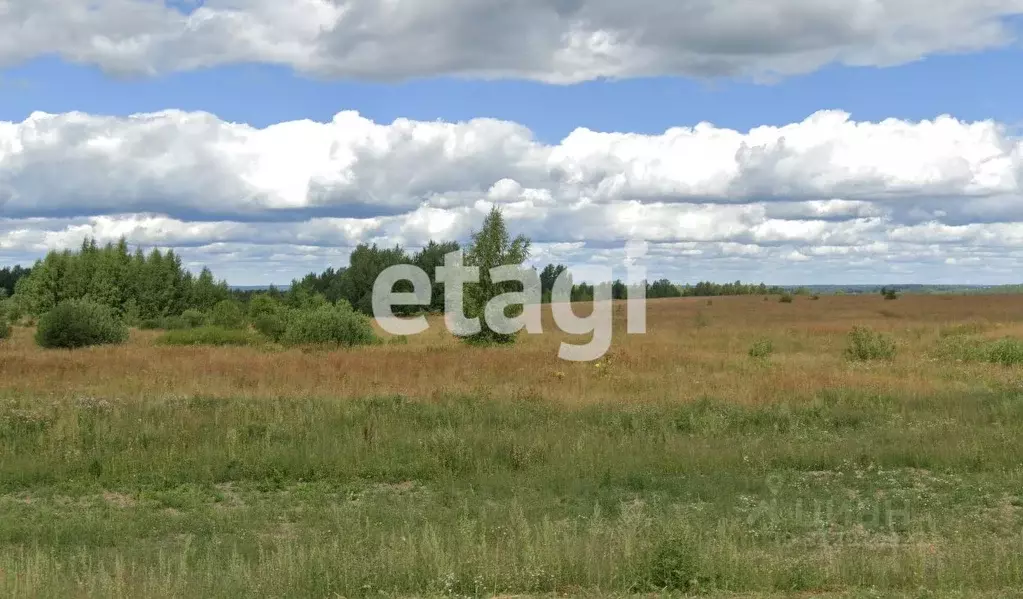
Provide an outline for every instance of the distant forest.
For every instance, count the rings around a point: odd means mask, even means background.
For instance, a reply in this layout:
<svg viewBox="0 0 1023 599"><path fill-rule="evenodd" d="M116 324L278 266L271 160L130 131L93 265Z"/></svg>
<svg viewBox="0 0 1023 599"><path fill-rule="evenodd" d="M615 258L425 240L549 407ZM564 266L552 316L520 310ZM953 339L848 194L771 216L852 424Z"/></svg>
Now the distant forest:
<svg viewBox="0 0 1023 599"><path fill-rule="evenodd" d="M388 248L362 244L353 251L348 266L309 274L283 289L272 286L265 289L233 289L204 267L197 276L184 268L178 255L172 251L130 249L125 240L101 246L92 239L86 239L77 251L52 251L30 268L17 266L0 269L0 299L16 304L17 312L32 315L45 313L63 300L86 298L113 308L129 322L182 314L186 310L210 311L218 302L231 299L246 303L255 295L264 295L296 308L327 302L347 301L357 310L370 315L373 282L384 269L395 264L413 264L428 272L433 286L431 310L442 311L444 303L443 284L436 280L435 271L447 253L460 249L457 242L432 242L412 254L399 246ZM728 296L740 295L876 293L881 287L863 285L773 286L740 282L681 284L662 279L645 284L647 298ZM906 285L891 287L904 293L1023 293L1023 285L988 286ZM549 303L555 280L567 269L564 264L549 264L538 270L542 300ZM592 301L595 291L593 284L572 284L572 301ZM609 286L613 299L625 299L630 289L622 280L600 284Z"/></svg>

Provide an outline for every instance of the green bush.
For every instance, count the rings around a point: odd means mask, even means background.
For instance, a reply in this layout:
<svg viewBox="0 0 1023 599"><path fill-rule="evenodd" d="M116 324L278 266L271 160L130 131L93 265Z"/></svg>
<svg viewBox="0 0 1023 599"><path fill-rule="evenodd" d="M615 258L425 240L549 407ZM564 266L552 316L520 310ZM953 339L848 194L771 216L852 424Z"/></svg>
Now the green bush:
<svg viewBox="0 0 1023 599"><path fill-rule="evenodd" d="M180 316L167 316L165 317L146 319L141 321L138 328L141 330L176 330L192 328L184 318Z"/></svg>
<svg viewBox="0 0 1023 599"><path fill-rule="evenodd" d="M282 340L288 345L322 344L345 346L352 346L373 344L378 342L368 317L356 312L347 305L327 305L316 309L298 312L289 321Z"/></svg>
<svg viewBox="0 0 1023 599"><path fill-rule="evenodd" d="M24 311L21 304L18 299L12 297L0 302L0 313L6 316L8 323L16 323L21 320L24 315Z"/></svg>
<svg viewBox="0 0 1023 599"><path fill-rule="evenodd" d="M154 318L140 320L137 327L141 330L154 330L163 328L161 325L160 319Z"/></svg>
<svg viewBox="0 0 1023 599"><path fill-rule="evenodd" d="M158 339L157 343L163 345L186 346L208 345L215 346L235 346L256 345L262 343L262 338L254 332L244 329L229 329L213 326L169 331Z"/></svg>
<svg viewBox="0 0 1023 599"><path fill-rule="evenodd" d="M267 313L259 315L254 319L253 324L256 331L274 342L281 342L283 339L288 327L288 320L282 310L277 313Z"/></svg>
<svg viewBox="0 0 1023 599"><path fill-rule="evenodd" d="M706 569L695 541L689 534L681 537L663 539L655 545L651 553L646 571L646 585L648 590L665 591L680 591L687 594L700 594L713 581L704 573Z"/></svg>
<svg viewBox="0 0 1023 599"><path fill-rule="evenodd" d="M8 321L6 314L0 311L0 340L9 338L12 332L12 329Z"/></svg>
<svg viewBox="0 0 1023 599"><path fill-rule="evenodd" d="M209 321L210 325L215 328L230 329L241 329L245 327L245 316L241 306L236 301L230 300L223 300L216 304L212 310Z"/></svg>
<svg viewBox="0 0 1023 599"><path fill-rule="evenodd" d="M779 302L784 303L792 303L794 299L791 293L785 293L780 296L779 301Z"/></svg>
<svg viewBox="0 0 1023 599"><path fill-rule="evenodd" d="M39 319L35 338L37 343L44 348L57 348L72 349L97 345L124 343L128 337L128 329L110 308L87 300L67 300L59 304Z"/></svg>
<svg viewBox="0 0 1023 599"><path fill-rule="evenodd" d="M759 339L753 343L748 352L748 356L755 358L762 358L767 357L773 353L773 342L769 339Z"/></svg>
<svg viewBox="0 0 1023 599"><path fill-rule="evenodd" d="M995 340L985 340L962 335L945 337L941 340L935 353L937 357L968 362L985 362L1007 366L1023 364L1023 340L1008 337Z"/></svg>
<svg viewBox="0 0 1023 599"><path fill-rule="evenodd" d="M987 344L985 348L985 355L986 361L997 364L1008 366L1023 364L1023 340L1012 338L1002 338Z"/></svg>
<svg viewBox="0 0 1023 599"><path fill-rule="evenodd" d="M196 328L205 325L207 318L203 312L194 309L184 310L181 317L186 324L188 328Z"/></svg>
<svg viewBox="0 0 1023 599"><path fill-rule="evenodd" d="M265 293L261 293L252 297L248 305L248 316L254 324L260 317L265 316L277 315L281 308L281 304Z"/></svg>
<svg viewBox="0 0 1023 599"><path fill-rule="evenodd" d="M880 359L885 360L893 359L896 353L896 343L891 337L864 327L854 327L849 334L849 344L846 349L846 355L849 359L863 361Z"/></svg>

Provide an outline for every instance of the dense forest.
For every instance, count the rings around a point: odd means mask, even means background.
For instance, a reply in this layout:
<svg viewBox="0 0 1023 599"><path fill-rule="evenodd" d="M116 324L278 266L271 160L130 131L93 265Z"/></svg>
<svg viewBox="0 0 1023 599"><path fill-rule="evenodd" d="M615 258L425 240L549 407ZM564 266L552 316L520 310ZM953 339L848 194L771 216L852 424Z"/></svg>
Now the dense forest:
<svg viewBox="0 0 1023 599"><path fill-rule="evenodd" d="M0 298L8 297L13 295L17 281L29 274L30 269L17 265L13 267L7 267L0 269Z"/></svg>

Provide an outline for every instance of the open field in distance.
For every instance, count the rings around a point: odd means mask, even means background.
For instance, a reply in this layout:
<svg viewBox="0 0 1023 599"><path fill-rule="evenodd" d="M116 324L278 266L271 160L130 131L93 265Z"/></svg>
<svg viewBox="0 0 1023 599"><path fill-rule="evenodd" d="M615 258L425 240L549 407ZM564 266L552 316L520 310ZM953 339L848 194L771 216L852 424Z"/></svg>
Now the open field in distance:
<svg viewBox="0 0 1023 599"><path fill-rule="evenodd" d="M1023 583L1023 368L1023 295L905 296L893 302L874 296L797 297L791 305L759 297L684 298L649 302L647 335L625 336L624 306L618 304L613 350L598 363L569 363L556 358L561 336L546 313L546 335L525 335L512 347L469 348L452 339L438 318L427 333L399 343L336 352L268 347L185 348L156 345L157 332L133 331L129 344L68 352L38 349L25 327L0 344L0 594L7 596L285 597L701 594L716 597L1019 597ZM847 355L852 327L867 327L894 343L894 357L862 360Z"/></svg>

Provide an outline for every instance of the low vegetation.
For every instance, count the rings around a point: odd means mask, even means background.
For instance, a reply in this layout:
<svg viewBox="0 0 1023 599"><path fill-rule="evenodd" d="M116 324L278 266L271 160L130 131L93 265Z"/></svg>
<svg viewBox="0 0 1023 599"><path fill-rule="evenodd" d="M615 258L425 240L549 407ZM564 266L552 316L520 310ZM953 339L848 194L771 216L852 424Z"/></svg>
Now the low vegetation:
<svg viewBox="0 0 1023 599"><path fill-rule="evenodd" d="M202 345L215 346L237 346L258 345L266 342L261 336L247 329L232 329L213 326L205 326L196 328L173 330L169 331L157 339L158 344L167 345L190 346Z"/></svg>
<svg viewBox="0 0 1023 599"><path fill-rule="evenodd" d="M10 399L0 407L0 569L0 593L59 596L482 596L513 594L613 595L664 592L699 594L803 593L870 587L876 595L949 596L963 588L1000 596L1023 583L1018 517L1023 445L1023 406L1011 392L940 395L916 401L862 391L821 393L812 401L743 406L724 400L568 407L526 400L449 396L426 402L400 396L336 399L222 400L198 396L132 402L76 395L46 406Z"/></svg>
<svg viewBox="0 0 1023 599"><path fill-rule="evenodd" d="M959 361L984 362L1006 366L1023 364L1023 339L1008 337L993 339L978 338L965 335L944 336L935 353L938 357Z"/></svg>
<svg viewBox="0 0 1023 599"><path fill-rule="evenodd" d="M36 342L43 348L75 349L92 346L124 343L128 338L128 329L112 310L100 304L86 300L67 300L58 304L39 319L35 336Z"/></svg>
<svg viewBox="0 0 1023 599"><path fill-rule="evenodd" d="M769 339L757 339L752 345L748 351L748 356L755 358L765 358L771 355L774 350L773 342Z"/></svg>
<svg viewBox="0 0 1023 599"><path fill-rule="evenodd" d="M848 345L846 349L846 355L849 359L862 361L875 360L890 360L895 357L897 350L896 342L889 336L865 327L855 326L849 334Z"/></svg>
<svg viewBox="0 0 1023 599"><path fill-rule="evenodd" d="M281 340L287 345L308 345L315 344L348 347L373 344L378 341L368 317L356 312L344 301L336 305L328 305L312 310L297 313L290 318Z"/></svg>

